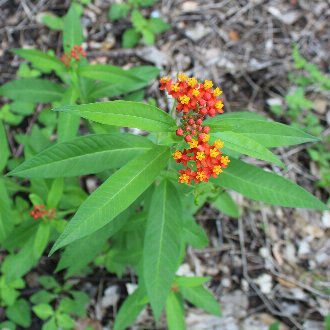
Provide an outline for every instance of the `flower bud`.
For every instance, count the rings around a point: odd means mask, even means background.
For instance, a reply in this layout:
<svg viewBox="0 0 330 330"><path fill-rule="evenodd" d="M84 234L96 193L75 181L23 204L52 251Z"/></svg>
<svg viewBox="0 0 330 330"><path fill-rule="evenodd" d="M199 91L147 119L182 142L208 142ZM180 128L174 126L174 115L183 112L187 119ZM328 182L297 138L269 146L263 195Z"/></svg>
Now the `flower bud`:
<svg viewBox="0 0 330 330"><path fill-rule="evenodd" d="M203 133L207 133L206 134L210 132L210 127L208 126L204 126L203 129Z"/></svg>
<svg viewBox="0 0 330 330"><path fill-rule="evenodd" d="M183 132L182 128L178 128L176 131L176 135L178 136L182 136L184 132Z"/></svg>
<svg viewBox="0 0 330 330"><path fill-rule="evenodd" d="M185 139L186 142L191 142L192 140L192 136L190 135L186 135L184 139Z"/></svg>

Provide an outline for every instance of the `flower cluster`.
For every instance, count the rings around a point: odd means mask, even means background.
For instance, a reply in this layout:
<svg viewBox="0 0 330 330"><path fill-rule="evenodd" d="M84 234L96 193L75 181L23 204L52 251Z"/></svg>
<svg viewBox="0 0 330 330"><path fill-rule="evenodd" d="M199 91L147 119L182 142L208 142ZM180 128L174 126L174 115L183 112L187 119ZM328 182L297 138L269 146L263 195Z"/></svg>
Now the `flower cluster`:
<svg viewBox="0 0 330 330"><path fill-rule="evenodd" d="M176 150L173 154L173 158L187 168L180 170L179 182L189 184L193 181L197 183L200 182L207 182L211 176L216 177L221 173L223 168L226 168L230 161L228 156L223 156L219 149L223 148L224 144L220 139L211 144L209 143L210 135L210 127L202 125L206 115L213 117L217 114L223 113L223 100L218 98L222 93L219 87L213 88L213 82L205 79L204 83L199 83L195 77L189 78L183 73L180 73L177 80L173 82L169 77L164 77L160 79L160 89L165 90L177 101L176 108L177 113L182 115L180 119L181 123L179 127L176 131L176 135L182 137L189 146L182 151Z"/></svg>
<svg viewBox="0 0 330 330"><path fill-rule="evenodd" d="M70 52L62 54L61 61L66 65L64 66L69 67L73 59L77 61L79 61L81 57L86 57L87 55L82 46L74 45Z"/></svg>
<svg viewBox="0 0 330 330"><path fill-rule="evenodd" d="M52 220L54 217L56 213L56 210L54 209L46 209L44 205L40 204L42 205L35 205L30 213L33 218L36 219L43 218L44 220L46 216L48 218L46 219Z"/></svg>

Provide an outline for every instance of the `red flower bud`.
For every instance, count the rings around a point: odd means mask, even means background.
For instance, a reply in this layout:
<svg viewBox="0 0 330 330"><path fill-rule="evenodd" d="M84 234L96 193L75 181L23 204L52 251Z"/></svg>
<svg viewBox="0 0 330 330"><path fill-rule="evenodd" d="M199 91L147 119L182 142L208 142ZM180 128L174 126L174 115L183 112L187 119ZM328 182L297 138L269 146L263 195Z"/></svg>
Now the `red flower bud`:
<svg viewBox="0 0 330 330"><path fill-rule="evenodd" d="M196 134L196 130L194 128L191 132L192 135L195 135Z"/></svg>
<svg viewBox="0 0 330 330"><path fill-rule="evenodd" d="M190 135L186 135L188 136L184 136L186 137L184 138L186 142L191 142L192 140L192 136Z"/></svg>
<svg viewBox="0 0 330 330"><path fill-rule="evenodd" d="M204 126L203 128L203 132L207 134L208 133L210 132L210 127L208 126Z"/></svg>
<svg viewBox="0 0 330 330"><path fill-rule="evenodd" d="M188 122L189 125L193 125L195 123L194 119L189 119Z"/></svg>
<svg viewBox="0 0 330 330"><path fill-rule="evenodd" d="M178 136L182 136L184 132L183 132L182 128L180 128L176 130L176 135Z"/></svg>
<svg viewBox="0 0 330 330"><path fill-rule="evenodd" d="M185 129L187 132L191 130L191 127L190 126L186 126Z"/></svg>
<svg viewBox="0 0 330 330"><path fill-rule="evenodd" d="M196 124L199 125L203 124L202 123L202 118L201 120L200 118L196 120Z"/></svg>
<svg viewBox="0 0 330 330"><path fill-rule="evenodd" d="M207 113L207 109L205 108L201 108L199 112L201 115L206 115Z"/></svg>

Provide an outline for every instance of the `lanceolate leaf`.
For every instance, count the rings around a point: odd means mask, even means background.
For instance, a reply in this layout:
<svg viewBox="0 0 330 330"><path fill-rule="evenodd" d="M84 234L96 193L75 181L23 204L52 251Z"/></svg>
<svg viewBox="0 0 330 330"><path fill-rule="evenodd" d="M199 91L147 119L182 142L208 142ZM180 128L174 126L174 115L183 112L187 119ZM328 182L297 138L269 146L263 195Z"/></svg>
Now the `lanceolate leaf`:
<svg viewBox="0 0 330 330"><path fill-rule="evenodd" d="M116 66L98 64L96 65L90 65L79 68L79 74L84 77L96 80L104 81L109 82L113 84L118 84L122 85L136 83L144 81L137 76L132 74L128 71Z"/></svg>
<svg viewBox="0 0 330 330"><path fill-rule="evenodd" d="M14 80L9 82L5 84L0 87L0 95L7 97L14 100L18 100L22 102L43 103L47 103L55 101L59 101L62 97L64 92L64 88L56 83L47 80L37 79L23 79L19 80Z"/></svg>
<svg viewBox="0 0 330 330"><path fill-rule="evenodd" d="M50 72L52 70L57 71L63 71L65 68L64 64L56 57L42 52L38 50L34 49L13 49L14 53L31 62L32 63L34 67L44 69L49 69Z"/></svg>
<svg viewBox="0 0 330 330"><path fill-rule="evenodd" d="M89 65L91 66L86 66L80 69L79 74L82 76L88 77L92 79L100 80L101 82L97 83L88 95L93 98L110 97L118 96L122 94L126 94L143 88L149 84L152 80L156 78L159 73L159 69L151 66L140 66L132 68L128 70L124 70L118 67L106 65L109 75L104 74L103 65ZM100 68L101 73L99 72L95 72L95 67Z"/></svg>
<svg viewBox="0 0 330 330"><path fill-rule="evenodd" d="M4 125L2 121L0 119L0 172L3 170L7 163L7 161L9 157L9 148L8 143L6 130Z"/></svg>
<svg viewBox="0 0 330 330"><path fill-rule="evenodd" d="M221 314L220 306L218 302L210 292L202 286L193 287L181 286L180 287L180 292L186 300L187 300L194 305L208 312L209 313L220 316Z"/></svg>
<svg viewBox="0 0 330 330"><path fill-rule="evenodd" d="M278 157L261 144L252 139L246 135L229 131L218 133L213 134L213 138L220 138L225 143L225 147L235 151L255 158L271 162L279 166L284 167L284 165L278 158Z"/></svg>
<svg viewBox="0 0 330 330"><path fill-rule="evenodd" d="M80 122L80 117L72 115L64 112L59 114L57 129L57 138L58 142L62 142L74 138L77 134ZM75 104L78 97L78 93L76 89L72 85L65 93L61 102L62 105L66 105Z"/></svg>
<svg viewBox="0 0 330 330"><path fill-rule="evenodd" d="M128 328L136 319L145 306L146 304L145 294L141 288L137 288L130 296L128 296L120 308L118 313L115 319L113 330L124 330Z"/></svg>
<svg viewBox="0 0 330 330"><path fill-rule="evenodd" d="M34 157L29 159L10 173L10 175L25 177L36 177L51 178L73 176L95 173L108 169L121 167L129 161L139 155L151 149L154 145L151 141L141 136L117 133L119 134L107 134L89 135L76 138L69 141L56 144L38 154Z"/></svg>
<svg viewBox="0 0 330 330"><path fill-rule="evenodd" d="M69 52L72 48L75 45L79 45L83 42L83 38L80 20L80 17L74 5L71 5L71 6L67 14L64 18L63 42L63 44L65 52Z"/></svg>
<svg viewBox="0 0 330 330"><path fill-rule="evenodd" d="M12 216L10 200L6 189L5 183L2 177L0 177L0 230L0 243L2 243L12 229L14 224L13 221L13 216Z"/></svg>
<svg viewBox="0 0 330 330"><path fill-rule="evenodd" d="M166 306L166 317L168 328L170 330L184 330L186 329L185 324L184 309L182 297L178 294L171 291L167 299Z"/></svg>
<svg viewBox="0 0 330 330"><path fill-rule="evenodd" d="M208 120L204 123L210 126L212 132L219 131L219 132L230 131L246 135L266 147L272 147L292 145L318 141L318 139L306 133L299 129L279 123L262 120L243 118L223 118L222 115Z"/></svg>
<svg viewBox="0 0 330 330"><path fill-rule="evenodd" d="M137 128L149 131L167 132L175 125L175 121L171 116L160 109L151 105L137 102L123 101L117 101L103 102L78 105L66 106L54 109L57 111L62 111L78 115L86 119L109 125Z"/></svg>
<svg viewBox="0 0 330 330"><path fill-rule="evenodd" d="M77 240L93 233L111 221L120 213L124 210L140 195L147 189L167 163L169 158L169 148L158 146L139 156L128 163L114 174L97 189L81 206L73 218L68 224L62 234L53 246L51 253L55 252L56 250Z"/></svg>
<svg viewBox="0 0 330 330"><path fill-rule="evenodd" d="M274 173L267 172L255 166L247 164L242 161L232 158L230 163L228 166L214 182L220 186L234 190L249 198L265 202L270 204L298 208L307 208L323 210L328 210L327 206L320 201L318 199L302 188L286 179Z"/></svg>
<svg viewBox="0 0 330 330"><path fill-rule="evenodd" d="M144 243L143 260L143 269L144 279L149 299L156 319L158 319L165 304L174 278L180 256L180 252L182 241L182 209L179 195L173 184L165 180L159 186L155 188L152 198L148 218Z"/></svg>
<svg viewBox="0 0 330 330"><path fill-rule="evenodd" d="M231 217L238 218L240 215L240 211L237 205L232 198L227 192L223 191L216 199L217 200L212 201L212 205L218 208L220 212L225 214Z"/></svg>

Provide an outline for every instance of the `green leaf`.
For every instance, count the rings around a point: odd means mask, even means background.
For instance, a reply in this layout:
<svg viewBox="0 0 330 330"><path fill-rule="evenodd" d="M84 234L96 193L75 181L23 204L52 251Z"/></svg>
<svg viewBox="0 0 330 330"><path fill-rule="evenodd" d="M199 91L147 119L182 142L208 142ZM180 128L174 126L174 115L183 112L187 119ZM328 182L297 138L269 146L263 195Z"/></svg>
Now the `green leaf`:
<svg viewBox="0 0 330 330"><path fill-rule="evenodd" d="M268 330L280 330L280 323L281 322L277 321L273 323L269 326Z"/></svg>
<svg viewBox="0 0 330 330"><path fill-rule="evenodd" d="M181 286L180 287L180 292L184 298L197 307L198 307L213 315L221 316L221 311L219 303L209 291L202 286L193 287Z"/></svg>
<svg viewBox="0 0 330 330"><path fill-rule="evenodd" d="M60 248L70 243L93 233L114 219L117 215L123 211L140 195L145 191L166 165L169 158L169 148L158 146L132 160L114 174L97 189L80 207L74 217L70 221L62 234L55 243L51 251L51 254Z"/></svg>
<svg viewBox="0 0 330 330"><path fill-rule="evenodd" d="M237 205L232 198L227 192L223 191L213 202L212 200L212 205L219 209L220 212L224 213L224 214L234 218L238 218L240 215L240 211Z"/></svg>
<svg viewBox="0 0 330 330"><path fill-rule="evenodd" d="M148 216L147 225L144 243L143 259L144 279L149 299L156 319L158 319L164 306L176 272L180 255L182 240L182 207L180 201L180 196L173 184L166 180L155 188L152 198Z"/></svg>
<svg viewBox="0 0 330 330"><path fill-rule="evenodd" d="M210 277L205 277L187 276L177 276L175 279L175 283L180 286L193 287L200 286L210 280Z"/></svg>
<svg viewBox="0 0 330 330"><path fill-rule="evenodd" d="M128 4L124 3L115 3L111 5L109 11L109 19L113 21L115 21L128 16L129 10L130 10L130 6Z"/></svg>
<svg viewBox="0 0 330 330"><path fill-rule="evenodd" d="M40 319L45 320L54 314L53 308L48 304L42 303L44 304L39 304L33 307L32 309L34 312Z"/></svg>
<svg viewBox="0 0 330 330"><path fill-rule="evenodd" d="M121 306L117 315L116 316L114 325L113 330L124 330L128 328L136 319L145 306L146 304L145 293L144 295L141 288L137 288L131 295L126 298L124 302Z"/></svg>
<svg viewBox="0 0 330 330"><path fill-rule="evenodd" d="M57 314L56 317L57 323L60 328L66 329L70 329L74 328L75 323L73 319L67 314Z"/></svg>
<svg viewBox="0 0 330 330"><path fill-rule="evenodd" d="M169 330L182 330L186 329L185 323L184 310L183 302L181 296L180 297L177 293L171 292L170 293L166 302L166 317L167 325Z"/></svg>
<svg viewBox="0 0 330 330"><path fill-rule="evenodd" d="M11 81L5 84L0 87L0 95L7 97L11 99L21 101L21 102L46 103L58 101L62 98L64 92L64 88L56 83L47 80L37 79L22 79Z"/></svg>
<svg viewBox="0 0 330 330"><path fill-rule="evenodd" d="M31 62L35 68L45 69L57 71L63 71L65 68L64 64L56 57L52 55L47 54L35 49L13 49L12 51L16 54L25 59Z"/></svg>
<svg viewBox="0 0 330 330"><path fill-rule="evenodd" d="M58 296L45 290L40 290L31 296L30 301L34 304L47 304L53 300Z"/></svg>
<svg viewBox="0 0 330 330"><path fill-rule="evenodd" d="M299 186L280 176L274 173L267 172L255 166L247 164L242 161L232 158L228 166L218 178L213 180L215 183L222 187L234 190L249 198L265 202L274 205L278 205L286 207L303 208L307 208L323 210L327 210L328 207L308 192Z"/></svg>
<svg viewBox="0 0 330 330"><path fill-rule="evenodd" d="M39 282L45 289L50 290L55 289L60 287L58 283L53 276L40 276L39 278Z"/></svg>
<svg viewBox="0 0 330 330"><path fill-rule="evenodd" d="M6 311L6 314L9 319L15 323L25 328L29 327L31 323L31 316L30 309L29 305L26 300L22 299L20 299L12 306L8 307Z"/></svg>
<svg viewBox="0 0 330 330"><path fill-rule="evenodd" d="M284 164L280 161L278 157L261 144L252 139L244 134L237 133L229 131L225 131L227 132L216 133L212 135L214 139L219 138L224 142L226 148L230 149L237 152L259 159L266 161L271 162L281 167L284 167Z"/></svg>
<svg viewBox="0 0 330 330"><path fill-rule="evenodd" d="M59 31L63 30L64 26L64 22L63 18L57 16L51 13L46 13L48 14L43 14L41 18L43 24L44 24L49 28L53 30L59 30Z"/></svg>
<svg viewBox="0 0 330 330"><path fill-rule="evenodd" d="M184 218L183 227L184 225L183 230L184 241L188 244L189 244L198 249L202 249L206 247L209 243L208 236L200 225L198 225L193 217L186 217Z"/></svg>
<svg viewBox="0 0 330 330"><path fill-rule="evenodd" d="M49 320L43 325L42 330L58 330L58 327L55 320L55 317L51 317L53 318L49 318L51 319Z"/></svg>
<svg viewBox="0 0 330 330"><path fill-rule="evenodd" d="M272 147L285 146L318 141L319 139L308 134L297 128L279 123L262 120L249 119L245 118L222 118L222 116L218 116L214 118L206 120L205 125L211 126L211 132L220 131L218 132L230 131L246 135L247 136L266 147Z"/></svg>
<svg viewBox="0 0 330 330"><path fill-rule="evenodd" d="M0 119L0 151L1 149L0 156L0 173L5 167L10 154L9 147L8 143L6 130L4 125L2 121Z"/></svg>
<svg viewBox="0 0 330 330"><path fill-rule="evenodd" d="M221 118L224 119L242 119L261 120L268 121L268 119L262 115L258 113L254 112L246 111L236 111L234 112L221 114Z"/></svg>
<svg viewBox="0 0 330 330"><path fill-rule="evenodd" d="M153 18L153 17L148 20L148 29L152 31L155 34L159 34L166 31L170 28L170 25L163 21L162 19L158 18Z"/></svg>
<svg viewBox="0 0 330 330"><path fill-rule="evenodd" d="M152 31L147 29L148 28L146 28L141 31L142 33L143 40L146 45L154 45L155 43L156 36L155 35Z"/></svg>
<svg viewBox="0 0 330 330"><path fill-rule="evenodd" d="M15 323L14 323L10 321L4 321L6 322L1 322L0 325L0 329L7 330L16 330L16 326Z"/></svg>
<svg viewBox="0 0 330 330"><path fill-rule="evenodd" d="M2 177L0 175L0 202L1 200L0 207L0 243L4 243L3 242L7 237L7 236L11 231L12 230L14 225L14 220L13 222L14 217L12 211L11 201L7 191L5 183Z"/></svg>
<svg viewBox="0 0 330 330"><path fill-rule="evenodd" d="M102 64L98 64L94 65L87 65L79 68L79 74L84 77L96 80L105 81L117 85L125 86L125 84L130 84L134 83L134 84L143 82L144 80L136 75L130 72L130 70L125 70L119 67L110 65Z"/></svg>
<svg viewBox="0 0 330 330"><path fill-rule="evenodd" d="M62 142L74 138L77 134L79 128L80 122L80 117L72 115L68 113L60 113L59 115L57 129L57 134L58 142ZM66 91L61 101L61 105L68 105L75 104L78 98L78 91L74 86L70 86Z"/></svg>
<svg viewBox="0 0 330 330"><path fill-rule="evenodd" d="M46 248L47 247L50 234L50 226L49 222L40 222L38 226L38 228L34 241L33 248L33 252L36 259L40 258Z"/></svg>
<svg viewBox="0 0 330 330"><path fill-rule="evenodd" d="M65 106L54 109L56 111L61 111L78 115L86 119L105 124L117 126L137 128L149 131L166 132L170 131L175 125L175 121L170 115L158 108L147 104L142 103L117 100L119 101L114 101L94 103L79 105Z"/></svg>
<svg viewBox="0 0 330 330"><path fill-rule="evenodd" d="M91 79L101 80L102 82L95 84L94 88L89 92L89 97L92 98L112 97L138 90L146 86L154 79L158 76L159 72L158 68L151 66L142 66L134 67L128 70L124 70L120 68L117 68L117 72L111 69L105 69L105 67L113 68L112 66L104 65L91 65L85 67L79 71L79 74L83 76L88 76L92 77ZM94 67L101 68L100 73L94 70Z"/></svg>
<svg viewBox="0 0 330 330"><path fill-rule="evenodd" d="M58 178L60 179L55 179L52 183L51 188L47 197L47 207L48 209L57 208L58 204L59 204L61 199L63 195L64 187L64 182L63 178Z"/></svg>
<svg viewBox="0 0 330 330"><path fill-rule="evenodd" d="M58 177L77 176L81 175L101 172L107 169L117 168L122 166L132 159L151 149L155 145L145 137L119 133L117 134L103 134L82 136L69 141L56 144L38 154L34 157L29 159L11 172L10 175L25 177Z"/></svg>
<svg viewBox="0 0 330 330"><path fill-rule="evenodd" d="M73 47L75 45L81 45L83 41L83 37L79 14L75 6L71 5L68 12L64 18L63 42L63 44L65 52L69 52Z"/></svg>
<svg viewBox="0 0 330 330"><path fill-rule="evenodd" d="M130 28L132 29L127 29L124 33L122 39L122 44L123 48L132 48L136 46L141 38L141 34L134 28Z"/></svg>

